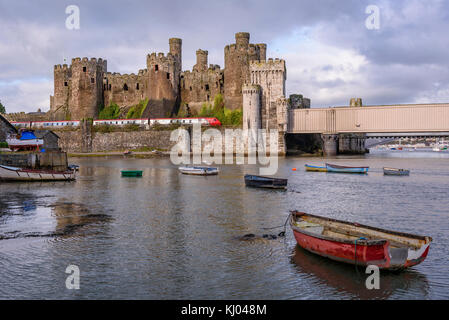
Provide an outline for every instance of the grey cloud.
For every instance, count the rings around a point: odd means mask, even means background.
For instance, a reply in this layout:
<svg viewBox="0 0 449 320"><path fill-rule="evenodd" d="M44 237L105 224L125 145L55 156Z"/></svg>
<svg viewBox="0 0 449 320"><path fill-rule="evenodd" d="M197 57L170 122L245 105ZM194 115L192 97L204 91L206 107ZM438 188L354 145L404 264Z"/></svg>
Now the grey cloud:
<svg viewBox="0 0 449 320"><path fill-rule="evenodd" d="M179 37L183 39L183 69L190 69L195 62L195 50L201 48L209 51L209 62L223 66L223 47L234 41L234 32L245 31L251 32L251 42L268 44L268 52L279 57L290 52L287 60L289 93L306 91L314 106L323 106L347 103L347 97L357 94L374 103L392 103L413 101L421 97L444 99L444 90L448 85L447 71L449 39L446 35L449 18L448 2L433 0L427 9L415 1L330 0L320 1L251 1L226 0L220 1L178 0L156 1L51 1L47 0L30 2L0 0L0 97L11 111L32 110L52 93L53 65L75 57L101 57L108 60L108 70L116 72L129 73L145 67L145 55L151 51L168 52L168 37ZM363 74L364 83L355 83L345 79L320 80L313 76L317 72L338 72L339 65L320 60L318 69L311 68L294 58L295 52L288 51L302 48L281 48L284 39L296 31L308 28L312 41L341 49L350 49L365 57L369 66L357 72ZM376 3L381 9L381 29L373 31L365 28L365 6ZM81 13L81 29L76 31L65 29L65 7L73 4L79 5ZM50 90L42 93L30 89L34 83L40 83L40 90ZM441 83L438 91L432 83ZM18 81L23 82L22 86L13 83ZM274 49L274 43L281 45Z"/></svg>

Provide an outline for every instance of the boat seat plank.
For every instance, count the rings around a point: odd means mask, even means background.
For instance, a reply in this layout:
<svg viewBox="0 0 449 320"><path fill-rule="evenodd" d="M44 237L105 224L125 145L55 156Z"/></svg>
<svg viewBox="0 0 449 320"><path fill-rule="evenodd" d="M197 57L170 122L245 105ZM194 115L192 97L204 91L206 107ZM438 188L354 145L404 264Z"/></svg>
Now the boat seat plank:
<svg viewBox="0 0 449 320"><path fill-rule="evenodd" d="M351 240L355 240L361 238L361 237L365 238L369 240L377 240L384 239L389 241L391 246L398 248L406 248L413 245L409 245L389 239L386 239L382 237L374 237L371 235L367 233L360 232L356 232L352 230L346 231L340 229L327 226L324 228L323 235L325 235L334 236L338 238L342 238Z"/></svg>
<svg viewBox="0 0 449 320"><path fill-rule="evenodd" d="M384 239L389 241L391 245L399 247L408 247L419 248L427 242L425 240L415 239L404 236L391 234L384 232L367 228L359 227L353 225L331 221L324 220L312 218L308 218L307 221L313 223L319 223L336 231L336 232L343 233L359 237L364 237L368 239Z"/></svg>

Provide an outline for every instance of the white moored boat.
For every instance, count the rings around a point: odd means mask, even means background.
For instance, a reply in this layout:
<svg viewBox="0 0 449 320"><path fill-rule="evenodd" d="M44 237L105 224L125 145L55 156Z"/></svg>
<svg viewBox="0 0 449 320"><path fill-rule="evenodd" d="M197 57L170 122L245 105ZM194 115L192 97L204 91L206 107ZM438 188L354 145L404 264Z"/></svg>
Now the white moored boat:
<svg viewBox="0 0 449 320"><path fill-rule="evenodd" d="M219 173L219 169L215 167L195 166L191 167L179 167L179 171L184 174L197 175L216 175Z"/></svg>
<svg viewBox="0 0 449 320"><path fill-rule="evenodd" d="M69 171L62 172L43 170L27 169L5 166L0 164L0 181L68 181L75 180L75 172L71 170Z"/></svg>

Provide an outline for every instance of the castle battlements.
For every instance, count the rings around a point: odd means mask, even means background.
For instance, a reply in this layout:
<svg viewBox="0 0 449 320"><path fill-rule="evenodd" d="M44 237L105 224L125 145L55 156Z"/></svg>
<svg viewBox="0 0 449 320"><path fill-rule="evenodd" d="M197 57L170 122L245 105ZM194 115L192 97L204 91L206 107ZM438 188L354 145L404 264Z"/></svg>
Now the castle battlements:
<svg viewBox="0 0 449 320"><path fill-rule="evenodd" d="M285 60L277 58L273 59L274 58L270 58L266 61L262 60L253 60L249 62L250 69L255 71L256 70L260 71L267 70L265 71L271 70L271 71L275 70L284 71L286 70L285 64Z"/></svg>
<svg viewBox="0 0 449 320"><path fill-rule="evenodd" d="M59 64L54 66L54 70L58 70L67 71L69 70L69 68L67 64L60 65L62 64Z"/></svg>
<svg viewBox="0 0 449 320"><path fill-rule="evenodd" d="M161 63L171 62L175 62L174 56L170 53L166 53L168 54L166 55L162 52L157 53L155 52L152 53L147 55L147 60L156 62Z"/></svg>
<svg viewBox="0 0 449 320"><path fill-rule="evenodd" d="M261 89L261 88L259 85L255 84L249 84L247 83L242 86L242 92L244 95L247 94L255 94L260 93Z"/></svg>

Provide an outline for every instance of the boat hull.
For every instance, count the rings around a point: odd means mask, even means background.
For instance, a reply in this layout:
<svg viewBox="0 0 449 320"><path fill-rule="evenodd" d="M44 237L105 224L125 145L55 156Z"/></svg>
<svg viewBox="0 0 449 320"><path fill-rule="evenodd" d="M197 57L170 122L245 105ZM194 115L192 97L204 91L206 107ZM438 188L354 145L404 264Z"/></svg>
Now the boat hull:
<svg viewBox="0 0 449 320"><path fill-rule="evenodd" d="M218 168L200 167L180 167L179 170L181 173L189 175L198 175L203 176L214 175L218 175L219 171Z"/></svg>
<svg viewBox="0 0 449 320"><path fill-rule="evenodd" d="M290 222L293 233L298 245L304 249L313 253L333 260L350 264L364 266L375 265L381 269L394 270L401 270L418 264L425 260L428 254L430 246L431 238L427 237L425 241L419 248L403 247L397 247L393 246L391 241L384 239L366 239L362 238L353 240L341 240L322 235L318 235L312 232L308 232L295 226L293 215ZM366 228L370 228L374 231L390 232L398 236L406 236L406 234L393 232L366 226L360 226ZM330 219L330 221L344 223L351 225L351 223ZM314 217L318 216L307 215Z"/></svg>
<svg viewBox="0 0 449 320"><path fill-rule="evenodd" d="M307 165L306 163L305 168L305 170L311 172L326 172L328 171L326 167L324 166L317 166Z"/></svg>
<svg viewBox="0 0 449 320"><path fill-rule="evenodd" d="M339 173L346 173L363 174L367 174L369 169L369 167L352 167L340 166L328 164L326 164L326 167L328 172Z"/></svg>
<svg viewBox="0 0 449 320"><path fill-rule="evenodd" d="M39 170L30 170L10 167L4 166L0 166L0 181L70 181L75 180L75 171L58 172Z"/></svg>
<svg viewBox="0 0 449 320"><path fill-rule="evenodd" d="M398 169L388 168L383 168L384 175L402 176L408 176L410 172L409 170Z"/></svg>
<svg viewBox="0 0 449 320"><path fill-rule="evenodd" d="M121 171L122 176L125 177L142 177L142 171Z"/></svg>
<svg viewBox="0 0 449 320"><path fill-rule="evenodd" d="M244 180L245 178L245 185L248 187L264 188L277 189L284 189L287 187L288 179L273 178L253 175L245 175Z"/></svg>

